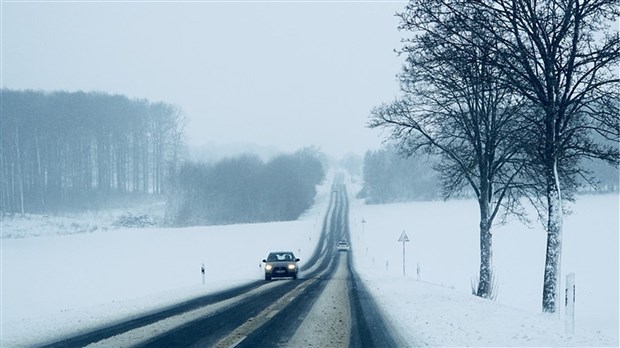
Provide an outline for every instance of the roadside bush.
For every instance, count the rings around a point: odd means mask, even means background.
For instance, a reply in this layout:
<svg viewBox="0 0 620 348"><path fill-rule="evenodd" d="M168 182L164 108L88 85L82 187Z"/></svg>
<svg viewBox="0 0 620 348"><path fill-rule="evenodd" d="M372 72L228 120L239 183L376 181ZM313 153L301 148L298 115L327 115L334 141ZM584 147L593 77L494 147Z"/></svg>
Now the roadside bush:
<svg viewBox="0 0 620 348"><path fill-rule="evenodd" d="M140 228L156 226L157 224L157 219L153 217L146 214L139 213L135 214L129 212L119 217L114 221L113 226L119 228L123 227L132 228Z"/></svg>

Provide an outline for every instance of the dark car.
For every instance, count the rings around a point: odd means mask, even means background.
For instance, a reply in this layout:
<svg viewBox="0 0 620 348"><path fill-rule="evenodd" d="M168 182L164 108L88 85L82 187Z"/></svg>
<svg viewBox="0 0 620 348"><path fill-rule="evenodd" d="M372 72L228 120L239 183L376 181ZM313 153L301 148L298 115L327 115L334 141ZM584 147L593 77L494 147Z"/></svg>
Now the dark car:
<svg viewBox="0 0 620 348"><path fill-rule="evenodd" d="M271 280L272 278L291 277L296 280L298 276L298 267L297 262L301 260L294 256L293 252L287 251L282 251L280 252L271 252L266 259L262 260L265 264L265 280Z"/></svg>

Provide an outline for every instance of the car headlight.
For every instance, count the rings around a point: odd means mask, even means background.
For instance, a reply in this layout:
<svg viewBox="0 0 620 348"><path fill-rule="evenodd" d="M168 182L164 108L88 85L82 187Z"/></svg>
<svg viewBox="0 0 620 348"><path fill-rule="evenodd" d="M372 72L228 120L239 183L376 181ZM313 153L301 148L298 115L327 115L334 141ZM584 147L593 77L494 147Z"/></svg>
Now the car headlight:
<svg viewBox="0 0 620 348"><path fill-rule="evenodd" d="M269 271L272 270L273 266L272 268L272 265L268 264L265 266L265 270Z"/></svg>
<svg viewBox="0 0 620 348"><path fill-rule="evenodd" d="M289 264L288 267L289 270L294 270L296 267L296 265L294 264Z"/></svg>

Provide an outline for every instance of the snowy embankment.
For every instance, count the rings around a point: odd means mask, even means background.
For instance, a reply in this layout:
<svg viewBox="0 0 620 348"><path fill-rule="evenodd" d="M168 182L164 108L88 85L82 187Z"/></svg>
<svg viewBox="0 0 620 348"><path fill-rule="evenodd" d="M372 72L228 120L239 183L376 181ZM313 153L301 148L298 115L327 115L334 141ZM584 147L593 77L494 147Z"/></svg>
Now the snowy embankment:
<svg viewBox="0 0 620 348"><path fill-rule="evenodd" d="M499 286L498 301L485 301L470 295L470 282L477 272L477 228L475 203L470 201L408 203L367 207L352 199L351 214L352 252L357 270L404 337L415 337L435 346L618 346L618 195L578 197L574 215L566 217L563 271L577 273L576 335L564 335L563 322L556 316L539 314L544 252L544 234L539 226L529 229L516 222L494 230L494 259ZM331 183L326 183L319 194L316 205L298 221L240 225L183 228L97 229L90 233L64 235L40 230L45 225L3 220L2 259L1 347L34 346L64 334L73 333L143 313L186 299L263 278L260 261L271 250L293 249L304 260L310 256L318 237L328 202ZM411 240L406 246L406 277L402 273L402 243L396 242L403 229ZM200 268L204 262L206 269L206 284L202 284ZM416 280L416 265L421 267L421 281ZM96 221L88 220L92 226L102 226ZM6 238L18 234L21 238Z"/></svg>

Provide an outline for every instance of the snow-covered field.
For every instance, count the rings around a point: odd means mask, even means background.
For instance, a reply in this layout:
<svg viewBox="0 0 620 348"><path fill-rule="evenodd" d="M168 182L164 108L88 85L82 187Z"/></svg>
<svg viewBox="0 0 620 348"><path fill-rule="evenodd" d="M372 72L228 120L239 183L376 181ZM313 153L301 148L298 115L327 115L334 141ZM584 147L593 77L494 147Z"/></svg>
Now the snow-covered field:
<svg viewBox="0 0 620 348"><path fill-rule="evenodd" d="M350 212L352 253L356 267L379 302L405 338L415 337L433 346L618 346L619 196L615 195L578 196L573 215L565 217L563 273L575 272L577 281L576 335L564 334L563 316L540 314L540 301L544 260L544 232L538 224L529 228L515 221L494 230L494 261L499 289L497 301L485 301L470 295L470 283L478 268L477 209L474 201L423 202L368 206L352 199ZM271 249L289 249L295 251L303 261L312 253L328 203L330 182L320 192L315 206L297 221L287 222L206 227L121 229L87 228L88 233L58 234L58 225L4 220L2 226L1 347L32 346L66 333L73 333L193 297L262 278L260 262ZM406 277L402 267L402 243L396 241L404 229L411 241L406 246ZM206 284L202 284L200 268L204 262L206 269ZM419 263L421 279L417 281L416 268ZM95 220L88 226L103 226ZM234 259L237 267L229 267Z"/></svg>
<svg viewBox="0 0 620 348"><path fill-rule="evenodd" d="M546 236L541 226L534 222L531 229L516 221L494 229L494 251L493 258L499 295L496 301L485 301L470 295L472 279L477 275L479 267L477 205L475 201L422 202L370 206L353 202L350 214L356 269L362 270L373 292L386 309L405 308L410 311L408 315L390 310L390 316L407 334L419 336L432 346L618 346L619 302L619 195L578 196L572 215L566 216L564 221L563 282L567 273L576 273L575 336L565 335L563 307L560 316L540 314ZM403 245L397 241L404 229L410 240L405 247L405 278L402 269ZM416 281L418 264L420 268L420 281ZM361 219L366 222L362 228Z"/></svg>

